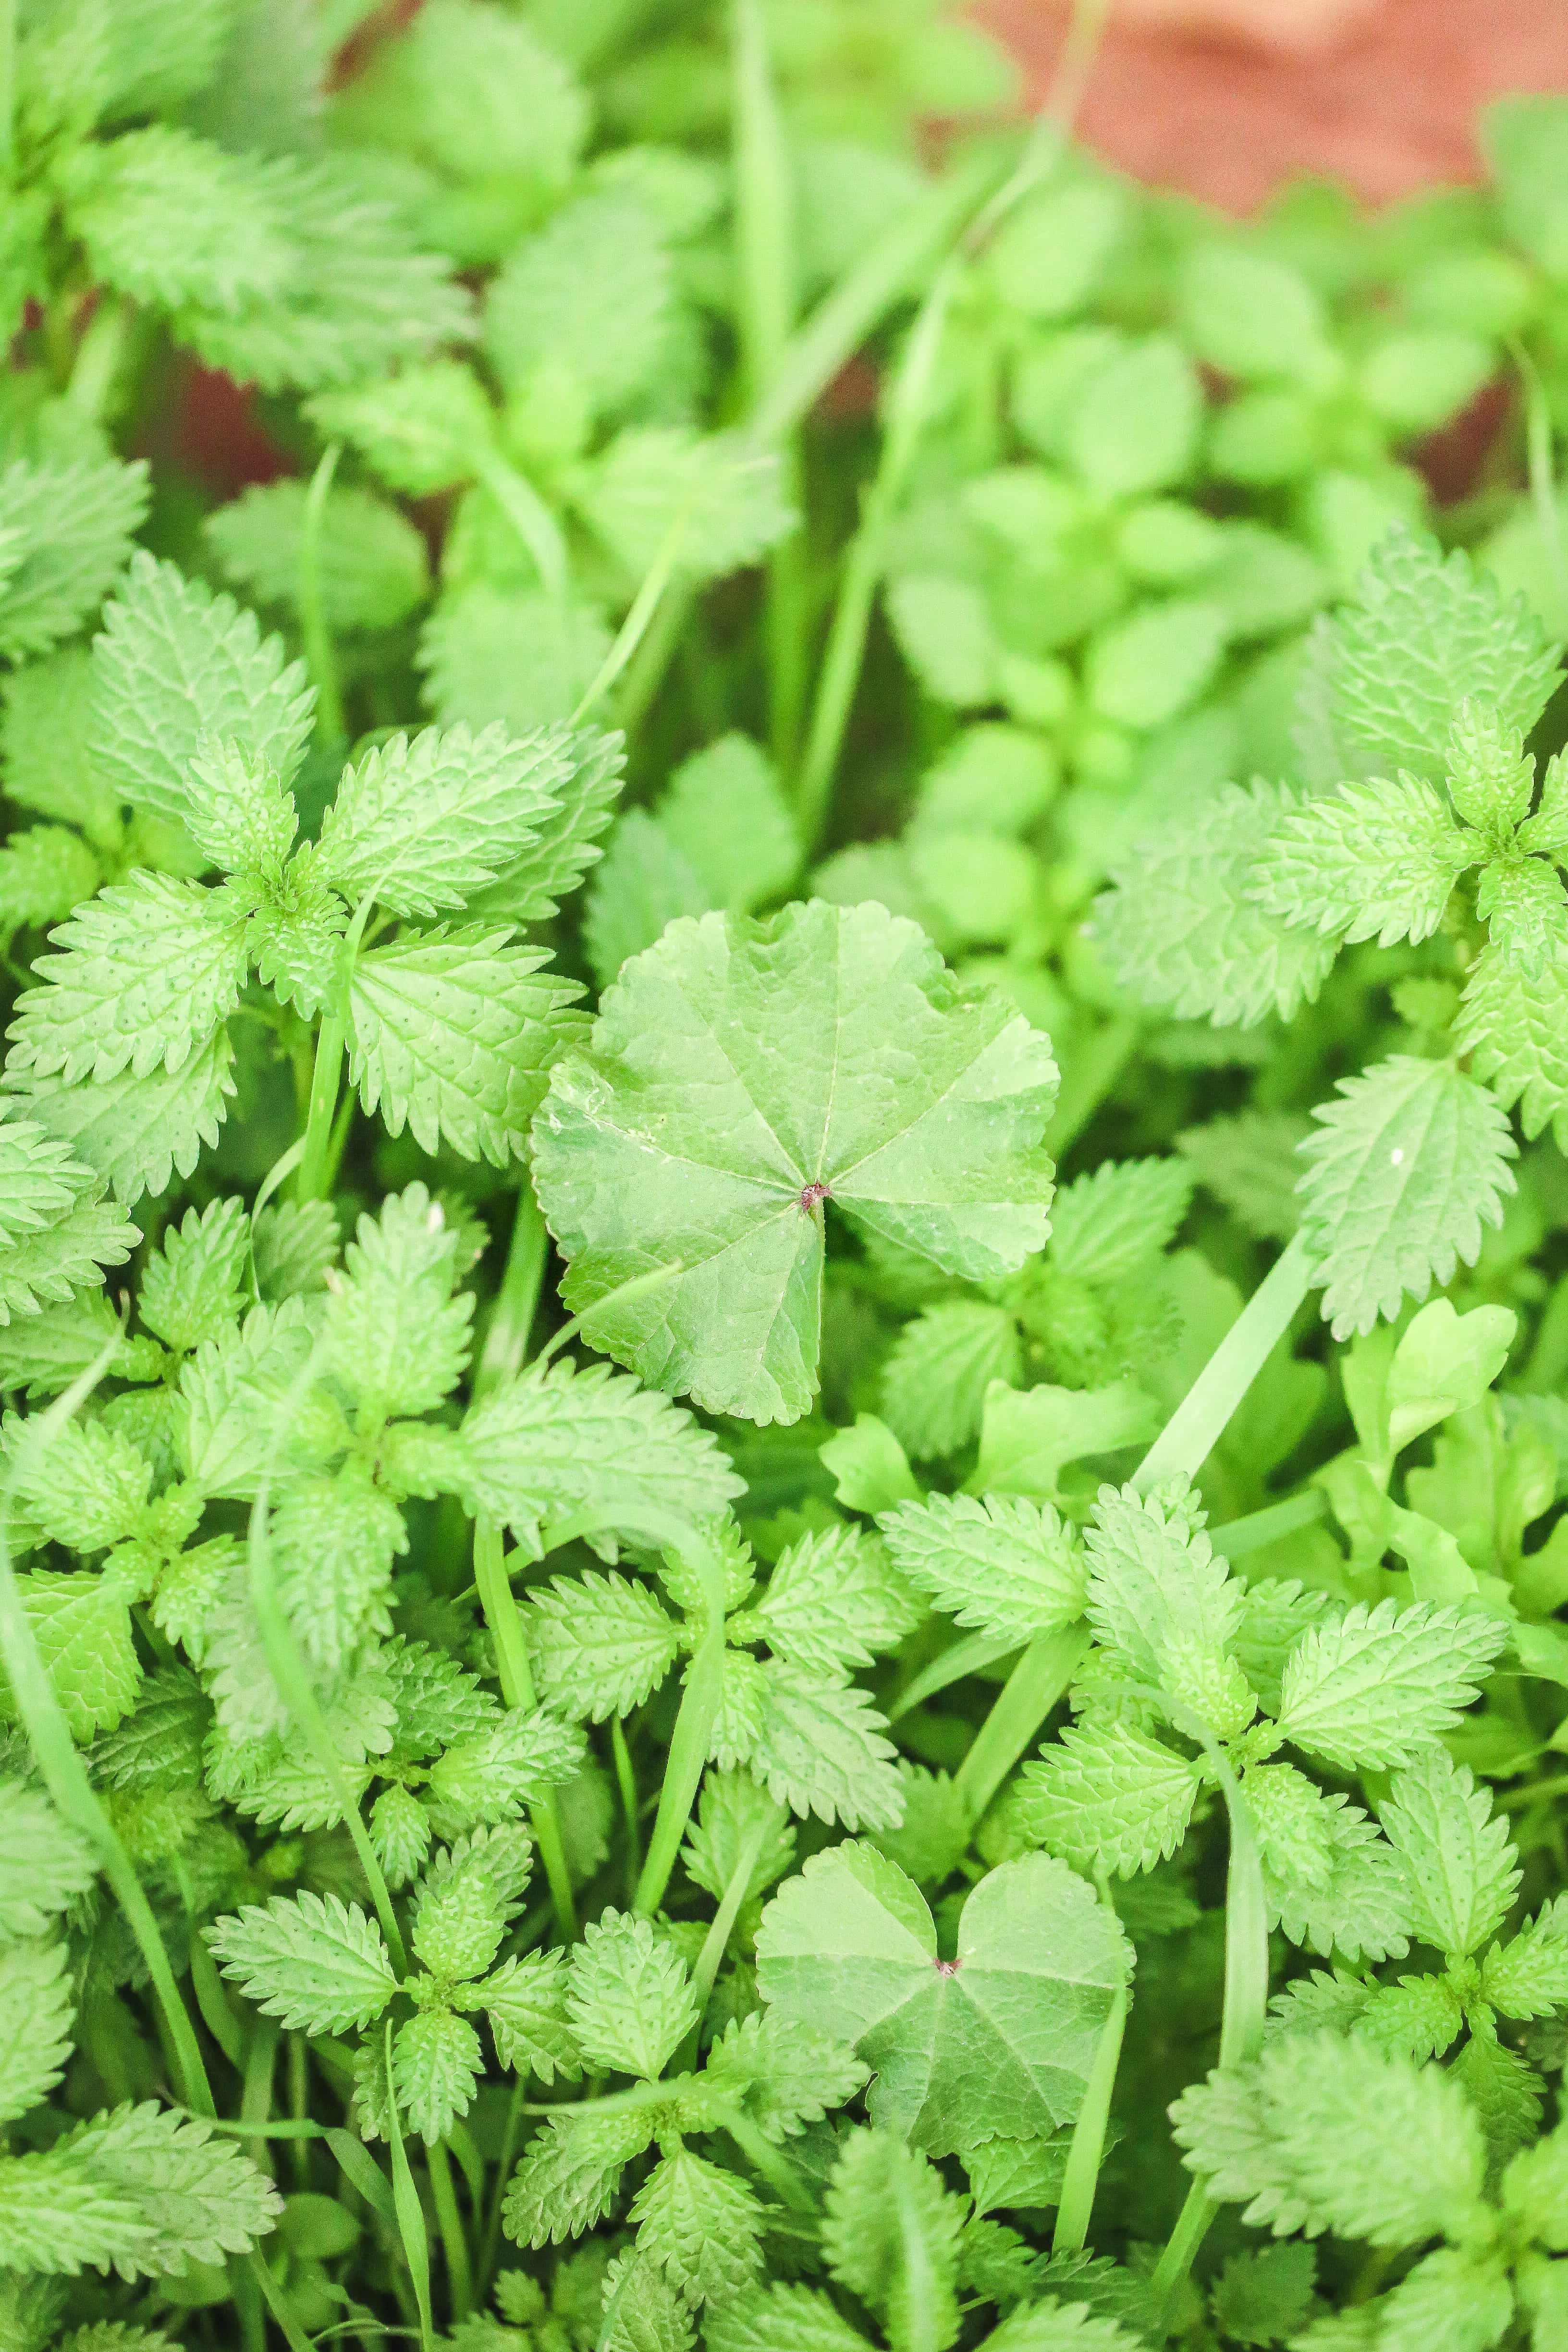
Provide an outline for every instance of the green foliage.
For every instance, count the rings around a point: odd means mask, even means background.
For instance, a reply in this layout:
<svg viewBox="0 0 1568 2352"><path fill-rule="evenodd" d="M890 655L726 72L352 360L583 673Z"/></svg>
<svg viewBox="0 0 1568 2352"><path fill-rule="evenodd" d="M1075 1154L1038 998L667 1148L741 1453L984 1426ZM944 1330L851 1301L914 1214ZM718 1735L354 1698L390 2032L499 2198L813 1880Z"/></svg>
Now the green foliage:
<svg viewBox="0 0 1568 2352"><path fill-rule="evenodd" d="M1136 188L1061 140L1018 145L1003 52L934 0L436 1L412 12L224 0L22 0L6 55L0 276L0 2342L18 2352L140 2352L406 2333L429 2352L1126 2352L1167 2339L1318 2352L1557 2352L1563 2336L1568 1903L1556 1821L1568 1672L1563 1268L1568 827L1555 446L1568 420L1563 100L1504 100L1482 126L1492 181L1366 216L1328 185L1286 191L1244 227ZM1458 415L1496 438L1457 504L1427 483Z"/></svg>

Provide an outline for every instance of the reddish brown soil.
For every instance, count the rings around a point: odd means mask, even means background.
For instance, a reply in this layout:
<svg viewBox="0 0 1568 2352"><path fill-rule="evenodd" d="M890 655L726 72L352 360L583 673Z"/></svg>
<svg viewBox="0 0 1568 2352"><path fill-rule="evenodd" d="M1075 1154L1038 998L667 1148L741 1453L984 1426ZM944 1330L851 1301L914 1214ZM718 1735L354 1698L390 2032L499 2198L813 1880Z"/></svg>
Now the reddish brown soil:
<svg viewBox="0 0 1568 2352"><path fill-rule="evenodd" d="M1568 90L1568 6L1563 0L1384 0L1321 48L1290 49L1242 37L1116 21L1116 10L1088 88L1079 127L1089 144L1143 180L1179 188L1237 213L1252 210L1283 180L1303 173L1340 176L1369 202L1384 202L1425 184L1476 178L1482 168L1474 140L1475 114L1488 99L1509 90ZM1061 0L982 0L978 12L1025 59L1036 94L1044 89L1058 52L1068 10Z"/></svg>

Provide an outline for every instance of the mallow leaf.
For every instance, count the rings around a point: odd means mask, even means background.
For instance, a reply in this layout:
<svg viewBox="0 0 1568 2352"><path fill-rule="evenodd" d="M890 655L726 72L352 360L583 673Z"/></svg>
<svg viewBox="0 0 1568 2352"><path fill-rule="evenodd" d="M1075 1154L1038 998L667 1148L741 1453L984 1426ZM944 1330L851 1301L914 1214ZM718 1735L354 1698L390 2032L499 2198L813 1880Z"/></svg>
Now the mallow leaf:
<svg viewBox="0 0 1568 2352"><path fill-rule="evenodd" d="M1113 1914L1097 1902L1092 1888L1064 1864L1038 1853L1005 1863L982 1881L963 1906L953 1959L941 1959L932 1916L912 1880L873 1848L857 1841L814 1857L766 1908L757 1937L759 1988L781 2023L824 2032L854 2045L877 2076L868 2096L871 2118L937 2156L992 2137L1047 2135L1077 2116L1101 2026L1131 1965L1130 1949Z"/></svg>
<svg viewBox="0 0 1568 2352"><path fill-rule="evenodd" d="M1047 1238L1053 1165L1040 1140L1057 1087L1048 1042L995 992L959 986L919 927L872 903L844 908L812 900L760 923L714 914L673 924L656 946L631 961L605 998L589 1049L558 1064L533 1130L537 1190L570 1266L563 1292L592 1342L660 1388L690 1394L705 1409L769 1422L798 1419L816 1390L826 1201L859 1225L965 1279L984 1280L1014 1269Z"/></svg>

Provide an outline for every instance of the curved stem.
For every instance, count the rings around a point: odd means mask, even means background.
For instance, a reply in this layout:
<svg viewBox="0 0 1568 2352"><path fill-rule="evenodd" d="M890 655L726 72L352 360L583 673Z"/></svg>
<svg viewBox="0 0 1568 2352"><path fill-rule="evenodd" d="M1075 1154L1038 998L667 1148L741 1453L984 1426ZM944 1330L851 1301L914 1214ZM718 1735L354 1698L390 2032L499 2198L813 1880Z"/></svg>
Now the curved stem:
<svg viewBox="0 0 1568 2352"><path fill-rule="evenodd" d="M548 1247L548 1233L531 1184L525 1173L517 1202L506 1264L471 1384L470 1397L475 1404L518 1374L527 1358L528 1343L535 1318Z"/></svg>
<svg viewBox="0 0 1568 2352"><path fill-rule="evenodd" d="M251 1595L272 1679L322 1771L352 1840L398 1977L407 1972L406 1953L387 1883L362 1818L358 1798L344 1776L342 1758L334 1743L278 1592L271 1562L268 1517L271 1479L269 1467L262 1481L250 1514L247 1548Z"/></svg>
<svg viewBox="0 0 1568 2352"><path fill-rule="evenodd" d="M328 744L342 741L346 732L337 662L325 607L321 564L321 545L327 503L343 445L335 441L327 446L312 475L304 501L299 558L298 598L306 661L317 691L317 719Z"/></svg>
<svg viewBox="0 0 1568 2352"><path fill-rule="evenodd" d="M538 1703L519 1611L507 1571L500 1529L483 1516L476 1522L473 1550L475 1580L485 1619L495 1643L499 1677L507 1707L530 1714L536 1711ZM548 1883L558 1931L563 1943L574 1941L577 1932L575 1899L553 1792L546 1791L529 1810Z"/></svg>
<svg viewBox="0 0 1568 2352"><path fill-rule="evenodd" d="M1259 1850L1249 1811L1235 1773L1208 1729L1194 1722L1180 1726L1200 1740L1220 1785L1226 1809L1230 1841L1226 1889L1225 1987L1218 2066L1230 2072L1251 2062L1261 2046L1267 2016L1268 1977L1268 1930ZM1157 2308L1167 2308L1173 2293L1186 2277L1218 2209L1201 2179L1194 2180L1149 2284Z"/></svg>
<svg viewBox="0 0 1568 2352"><path fill-rule="evenodd" d="M532 484L497 451L486 449L479 454L476 467L477 477L504 511L535 564L545 590L557 598L564 593L567 576L567 551L559 522Z"/></svg>
<svg viewBox="0 0 1568 2352"><path fill-rule="evenodd" d="M99 1853L103 1870L145 1963L173 2056L174 2069L184 2104L204 2118L217 2112L200 2047L155 1919L133 1864L98 1799L46 1667L23 1599L11 1558L9 1530L17 1474L15 1466L0 1495L0 1658L46 1790L65 1821ZM69 1421L105 1373L119 1341L119 1333L39 1419L28 1425L33 1444L45 1444Z"/></svg>
<svg viewBox="0 0 1568 2352"><path fill-rule="evenodd" d="M953 1784L972 1823L981 1819L1005 1777L1034 1741L1051 1711L1061 1698L1090 1643L1087 1626L1078 1622L1038 1637L1026 1648L987 1715L955 1776Z"/></svg>
<svg viewBox="0 0 1568 2352"><path fill-rule="evenodd" d="M341 947L331 998L321 1016L317 1036L309 1108L300 1155L294 1180L294 1198L302 1203L326 1198L332 1180L335 1118L346 1040L348 995L353 967L374 901L374 892L367 892L359 904Z"/></svg>
<svg viewBox="0 0 1568 2352"><path fill-rule="evenodd" d="M722 1702L726 1650L723 1570L711 1544L694 1528L684 1534L679 1548L683 1560L700 1578L704 1600L704 1628L686 1676L686 1685L667 1758L665 1778L648 1850L637 1885L635 1909L645 1916L657 1910L666 1892L709 1757L714 1726Z"/></svg>
<svg viewBox="0 0 1568 2352"><path fill-rule="evenodd" d="M1086 2243L1098 2183L1131 1997L1131 1982L1125 1981L1117 1989L1097 2043L1082 2105L1073 2132L1052 2239L1052 2253L1081 2251ZM1100 1880L1101 1902L1113 1910L1103 1874Z"/></svg>
<svg viewBox="0 0 1568 2352"><path fill-rule="evenodd" d="M1304 1235L1296 1234L1220 1343L1133 1475L1134 1490L1145 1495L1163 1480L1178 1474L1194 1479L1273 1349L1284 1336L1314 1280L1313 1263Z"/></svg>
<svg viewBox="0 0 1568 2352"><path fill-rule="evenodd" d="M393 2081L392 2049L393 2028L389 2022L384 2029L384 2046L394 2200L398 2231L414 2292L420 2326L421 2352L435 2352L428 2245L423 2207L411 2174Z"/></svg>
<svg viewBox="0 0 1568 2352"><path fill-rule="evenodd" d="M458 2209L447 2151L445 2144L438 2142L426 2149L426 2164L436 2214L445 2257L451 2320L461 2321L468 2316L473 2305L473 2285L468 2246Z"/></svg>

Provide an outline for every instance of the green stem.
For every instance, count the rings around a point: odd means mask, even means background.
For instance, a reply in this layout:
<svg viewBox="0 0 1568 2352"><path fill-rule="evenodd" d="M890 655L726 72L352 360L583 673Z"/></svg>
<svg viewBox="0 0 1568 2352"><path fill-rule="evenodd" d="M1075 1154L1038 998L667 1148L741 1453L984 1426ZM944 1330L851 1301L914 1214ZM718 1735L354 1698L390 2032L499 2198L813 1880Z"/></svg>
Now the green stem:
<svg viewBox="0 0 1568 2352"><path fill-rule="evenodd" d="M1523 1811L1537 1803L1552 1801L1568 1794L1568 1774L1559 1774L1492 1798L1494 1809L1505 1812Z"/></svg>
<svg viewBox="0 0 1568 2352"><path fill-rule="evenodd" d="M251 1598L272 1679L322 1773L347 1829L367 1884L379 1923L399 1977L407 1971L406 1953L386 1880L362 1817L358 1799L344 1777L342 1764L278 1591L271 1560L269 1522L271 1472L269 1465L250 1512L247 1549ZM301 1380L314 1372L314 1350Z"/></svg>
<svg viewBox="0 0 1568 2352"><path fill-rule="evenodd" d="M471 1398L475 1404L517 1376L527 1358L528 1343L535 1319L548 1247L548 1232L531 1185L525 1174L516 1207L506 1264L471 1383Z"/></svg>
<svg viewBox="0 0 1568 2352"><path fill-rule="evenodd" d="M612 1757L627 1837L626 1882L629 1895L634 1895L641 1864L638 1792L635 1770L621 1717L613 1716L610 1727Z"/></svg>
<svg viewBox="0 0 1568 2352"><path fill-rule="evenodd" d="M1087 1627L1079 1622L1037 1637L1026 1647L988 1713L954 1778L954 1786L971 1822L981 1820L1000 1785L1037 1736L1049 1714L1061 1698L1088 1648L1090 1638Z"/></svg>
<svg viewBox="0 0 1568 2352"><path fill-rule="evenodd" d="M1328 1515L1328 1498L1323 1489L1315 1487L1209 1531L1213 1548L1232 1561L1241 1559L1312 1525Z"/></svg>
<svg viewBox="0 0 1568 2352"><path fill-rule="evenodd" d="M866 499L862 520L848 550L824 656L797 794L797 818L808 850L820 839L861 671L888 527L903 497L929 410L936 369L953 294L960 281L961 259L954 254L942 267L906 342L886 404L884 439L877 472Z"/></svg>
<svg viewBox="0 0 1568 2352"><path fill-rule="evenodd" d="M700 1581L704 1603L704 1629L688 1670L684 1693L667 1758L665 1776L647 1854L637 1884L635 1909L645 1916L658 1910L677 1859L709 1756L714 1726L722 1702L726 1653L723 1569L710 1542L692 1528L679 1544L680 1555Z"/></svg>
<svg viewBox="0 0 1568 2352"><path fill-rule="evenodd" d="M1130 1987L1124 1983L1114 1992L1111 2006L1099 2037L1082 2105L1073 2131L1052 2240L1052 2254L1080 2251L1085 2246L1103 2157L1105 2139L1130 2002Z"/></svg>
<svg viewBox="0 0 1568 2352"><path fill-rule="evenodd" d="M690 509L689 505L672 521L604 660L572 714L569 725L578 727L616 683L647 637L651 637L689 528Z"/></svg>
<svg viewBox="0 0 1568 2352"><path fill-rule="evenodd" d="M566 544L557 519L531 482L496 451L481 451L476 466L477 477L500 506L534 562L543 585L551 594L559 597L564 593L567 577Z"/></svg>
<svg viewBox="0 0 1568 2352"><path fill-rule="evenodd" d="M101 1867L142 1956L174 2060L174 2069L184 2103L205 2118L217 2111L197 2039L156 1923L133 1864L96 1794L42 1659L12 1562L9 1534L16 1476L15 1469L0 1493L0 1659L45 1789L63 1818L100 1854ZM106 1371L119 1335L29 1429L36 1442L43 1445L70 1420Z"/></svg>
<svg viewBox="0 0 1568 2352"><path fill-rule="evenodd" d="M682 2070L695 2066L700 2046L700 2027L723 1960L771 1823L763 1813L745 1838L692 1973L691 1989L698 2017L689 2034L678 2063Z"/></svg>
<svg viewBox="0 0 1568 2352"><path fill-rule="evenodd" d="M483 1516L475 1523L473 1575L487 1624L495 1643L499 1677L507 1707L530 1714L536 1712L538 1703L519 1611L507 1571L500 1529ZM553 1793L548 1791L531 1807L531 1818L550 1890L558 1932L563 1943L572 1943L577 1935L575 1900Z"/></svg>
<svg viewBox="0 0 1568 2352"><path fill-rule="evenodd" d="M298 593L302 637L308 668L317 689L317 719L323 738L330 745L344 740L346 730L338 666L326 611L322 579L321 547L326 509L343 445L334 441L326 447L312 475L304 500L299 558Z"/></svg>
<svg viewBox="0 0 1568 2352"><path fill-rule="evenodd" d="M458 2205L447 2151L444 2144L438 2142L426 2149L426 2164L436 2214L445 2255L451 2319L465 2320L473 2307L473 2288L468 2246Z"/></svg>
<svg viewBox="0 0 1568 2352"><path fill-rule="evenodd" d="M634 740L655 700L695 604L696 588L688 582L679 582L660 598L642 635L634 657L628 662L615 711L615 723Z"/></svg>
<svg viewBox="0 0 1568 2352"><path fill-rule="evenodd" d="M1557 626L1568 626L1568 560L1555 485L1552 416L1544 385L1535 362L1521 344L1513 344L1513 355L1525 388L1527 465L1531 499L1558 606Z"/></svg>
<svg viewBox="0 0 1568 2352"><path fill-rule="evenodd" d="M347 1003L353 968L374 901L374 892L367 892L361 901L341 946L331 997L322 1013L317 1035L309 1108L300 1156L294 1180L294 1198L301 1202L325 1199L331 1189L334 1164L335 1118L347 1034Z"/></svg>
<svg viewBox="0 0 1568 2352"><path fill-rule="evenodd" d="M952 1646L921 1670L889 1703L886 1711L888 1722L894 1722L952 1683L999 1662L1017 1651L1016 1640L973 1632L956 1640Z"/></svg>
<svg viewBox="0 0 1568 2352"><path fill-rule="evenodd" d="M894 305L901 300L973 217L1003 180L1005 163L991 149L964 157L911 205L824 298L790 339L762 396L744 422L751 437L764 446L776 446L799 425L825 390Z"/></svg>
<svg viewBox="0 0 1568 2352"><path fill-rule="evenodd" d="M1133 1486L1143 1495L1166 1479L1179 1474L1194 1479L1269 1355L1285 1334L1314 1280L1313 1264L1306 1240L1300 1233L1289 1244L1215 1351L1134 1475Z"/></svg>
<svg viewBox="0 0 1568 2352"><path fill-rule="evenodd" d="M1179 1726L1199 1740L1218 1780L1226 1808L1230 1833L1226 1891L1225 1989L1218 2062L1219 2069L1231 2072L1253 2061L1261 2047L1267 2015L1268 1979L1268 1913L1258 1845L1247 1801L1229 1763L1206 1727L1193 1721ZM1187 2275L1218 2209L1203 2181L1195 2179L1149 2284L1156 2308L1167 2311L1173 2294Z"/></svg>
<svg viewBox="0 0 1568 2352"><path fill-rule="evenodd" d="M420 2327L421 2352L435 2352L428 2245L424 2213L409 2165L393 2083L392 2051L393 2028L389 2022L384 2029L384 2053L385 2070L394 2200L399 2235L415 2295Z"/></svg>
<svg viewBox="0 0 1568 2352"><path fill-rule="evenodd" d="M16 163L15 110L16 94L18 0L0 0L0 173L8 182L14 177Z"/></svg>
<svg viewBox="0 0 1568 2352"><path fill-rule="evenodd" d="M797 299L794 224L795 193L792 160L773 74L762 0L731 0L731 79L738 326L745 405L754 412L781 364L795 318ZM775 759L785 772L792 767L805 685L806 581L803 536L798 530L769 555L764 617L771 738ZM798 491L801 470L797 448L784 451L784 492Z"/></svg>
<svg viewBox="0 0 1568 2352"><path fill-rule="evenodd" d="M125 352L130 321L129 308L124 302L102 294L78 346L63 397L65 405L79 418L99 422L109 409L115 381Z"/></svg>

